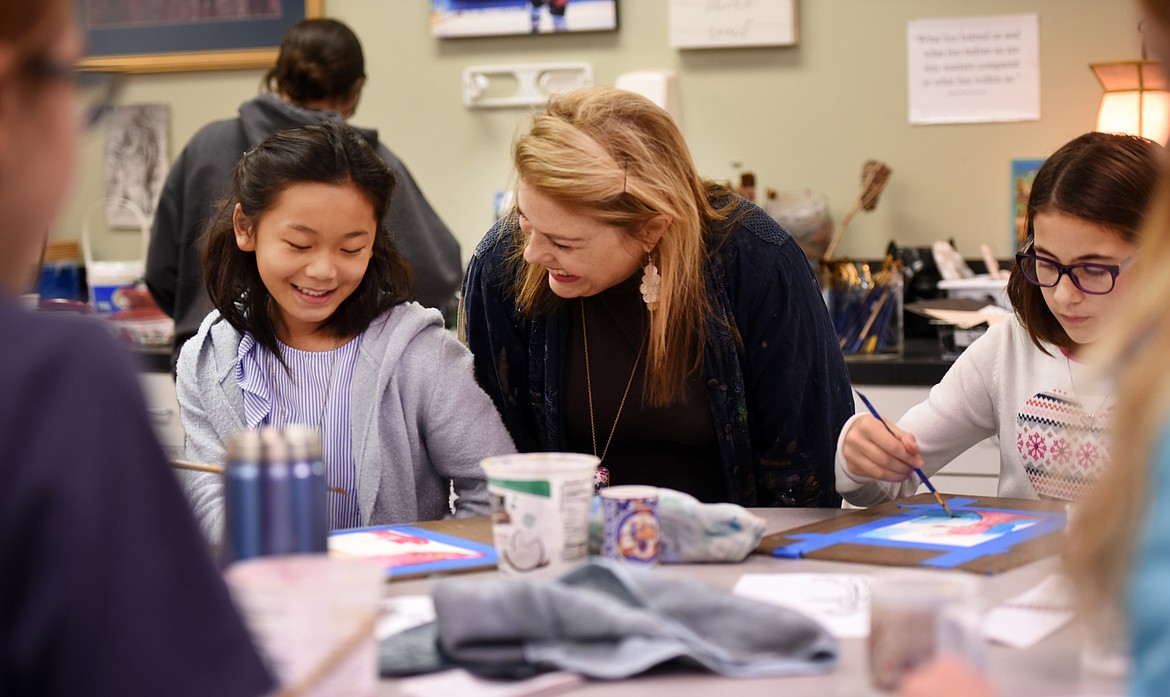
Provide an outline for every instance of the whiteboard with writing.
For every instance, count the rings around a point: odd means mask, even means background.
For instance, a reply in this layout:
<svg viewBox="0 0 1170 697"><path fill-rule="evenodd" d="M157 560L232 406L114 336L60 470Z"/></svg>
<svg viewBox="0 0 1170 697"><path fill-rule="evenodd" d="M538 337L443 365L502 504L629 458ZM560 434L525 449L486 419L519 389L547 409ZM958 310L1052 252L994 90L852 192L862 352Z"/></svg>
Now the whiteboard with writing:
<svg viewBox="0 0 1170 697"><path fill-rule="evenodd" d="M670 46L677 48L708 48L790 45L797 43L796 18L796 0L670 0Z"/></svg>
<svg viewBox="0 0 1170 697"><path fill-rule="evenodd" d="M909 120L911 124L931 124L1036 120L1040 119L1039 22L1036 13L997 16L914 20L908 23L908 40Z"/></svg>

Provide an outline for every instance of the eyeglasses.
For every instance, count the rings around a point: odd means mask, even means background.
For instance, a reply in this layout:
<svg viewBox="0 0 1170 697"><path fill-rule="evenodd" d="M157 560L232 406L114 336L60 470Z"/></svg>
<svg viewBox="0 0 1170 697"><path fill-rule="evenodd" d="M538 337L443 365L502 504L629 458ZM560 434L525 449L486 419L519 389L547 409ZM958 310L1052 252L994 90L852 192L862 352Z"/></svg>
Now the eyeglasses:
<svg viewBox="0 0 1170 697"><path fill-rule="evenodd" d="M39 77L66 81L75 85L80 93L79 105L81 122L84 129L88 130L97 126L113 107L121 85L120 77L117 73L86 71L80 70L73 64L55 60L45 56L37 56L26 62L25 70Z"/></svg>
<svg viewBox="0 0 1170 697"><path fill-rule="evenodd" d="M1032 253L1017 253L1015 258L1022 274L1027 281L1038 286L1048 288L1057 286L1064 275L1068 275L1076 287L1085 294L1098 295L1108 294L1113 290L1117 276L1133 260L1133 256L1128 257L1116 265L1093 263L1081 263L1064 265L1052 259Z"/></svg>

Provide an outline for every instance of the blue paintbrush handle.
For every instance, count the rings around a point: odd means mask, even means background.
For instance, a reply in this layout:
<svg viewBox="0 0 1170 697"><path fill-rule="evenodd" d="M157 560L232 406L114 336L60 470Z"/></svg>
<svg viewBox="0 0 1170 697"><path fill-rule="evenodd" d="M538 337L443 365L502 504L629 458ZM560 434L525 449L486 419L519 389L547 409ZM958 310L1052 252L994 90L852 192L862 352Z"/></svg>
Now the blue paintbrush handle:
<svg viewBox="0 0 1170 697"><path fill-rule="evenodd" d="M947 512L949 516L954 516L949 507L943 500L925 474L918 467L914 467L913 470L930 492ZM872 404L864 394L854 389L854 391L860 398L867 409L883 426L891 436L897 437L887 423L880 415Z"/></svg>
<svg viewBox="0 0 1170 697"><path fill-rule="evenodd" d="M932 494L938 494L934 486L920 468L914 467L913 469L922 482Z"/></svg>

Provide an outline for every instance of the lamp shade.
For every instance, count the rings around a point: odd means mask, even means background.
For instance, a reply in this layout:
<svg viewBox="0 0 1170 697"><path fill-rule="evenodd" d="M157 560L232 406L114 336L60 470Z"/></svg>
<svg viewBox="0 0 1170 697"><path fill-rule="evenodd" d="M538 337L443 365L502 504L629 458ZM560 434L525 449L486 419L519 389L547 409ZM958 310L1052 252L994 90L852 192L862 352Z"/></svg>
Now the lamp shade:
<svg viewBox="0 0 1170 697"><path fill-rule="evenodd" d="M1104 90L1096 125L1097 131L1128 133L1143 136L1164 144L1170 131L1170 91L1160 65L1155 61L1136 60L1095 64L1090 66Z"/></svg>

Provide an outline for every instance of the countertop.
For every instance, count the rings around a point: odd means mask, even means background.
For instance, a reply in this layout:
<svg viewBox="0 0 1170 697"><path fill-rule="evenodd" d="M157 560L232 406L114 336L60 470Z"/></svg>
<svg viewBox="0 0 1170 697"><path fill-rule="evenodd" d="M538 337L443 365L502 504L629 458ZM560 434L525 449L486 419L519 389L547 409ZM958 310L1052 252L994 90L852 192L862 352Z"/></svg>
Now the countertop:
<svg viewBox="0 0 1170 697"><path fill-rule="evenodd" d="M886 385L933 386L939 382L953 363L951 359L943 358L938 340L927 338L910 338L905 341L904 350L901 355L881 355L877 356L847 355L846 360L852 383L856 385Z"/></svg>

